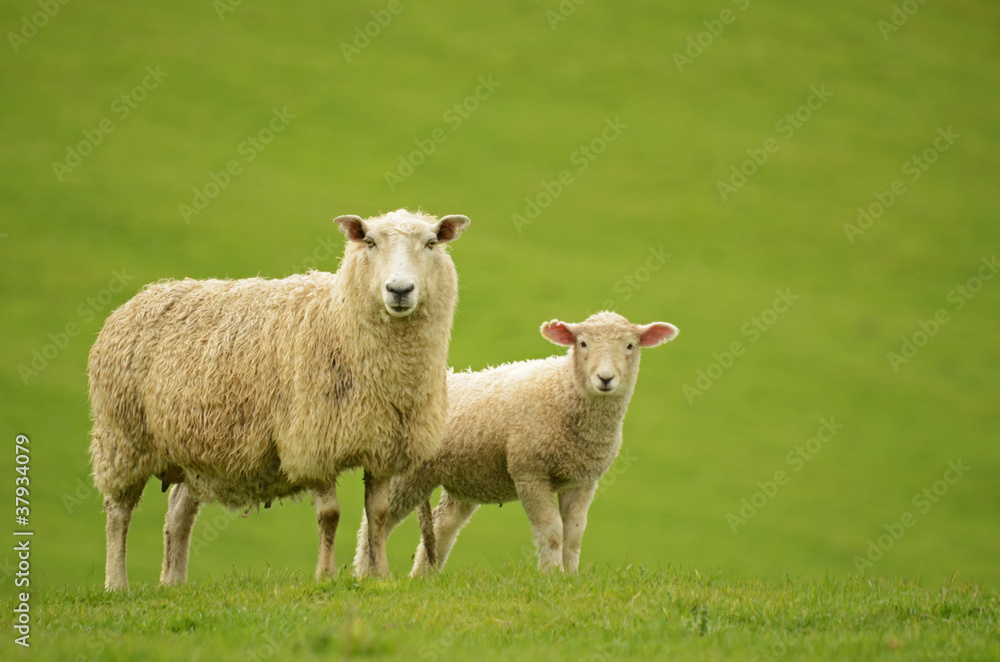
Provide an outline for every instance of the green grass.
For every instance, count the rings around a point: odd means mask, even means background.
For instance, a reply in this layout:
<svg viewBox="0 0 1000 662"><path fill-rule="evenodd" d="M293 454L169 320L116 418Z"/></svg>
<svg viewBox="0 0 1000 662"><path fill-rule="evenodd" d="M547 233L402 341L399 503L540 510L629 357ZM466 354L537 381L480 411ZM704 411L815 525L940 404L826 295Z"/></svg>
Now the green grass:
<svg viewBox="0 0 1000 662"><path fill-rule="evenodd" d="M144 584L127 596L106 594L96 587L49 588L39 593L35 606L31 659L173 660L182 659L240 660L353 658L522 660L526 659L845 660L990 660L1000 655L1000 595L957 580L931 590L912 582L865 578L779 581L735 580L688 571L657 570L631 565L619 568L591 568L574 577L540 575L520 565L447 572L426 580L357 581L346 577L320 585L288 573L230 573L213 581L164 590ZM22 659L19 648L6 638L0 645L5 659ZM4 603L3 616L6 621L10 605Z"/></svg>
<svg viewBox="0 0 1000 662"><path fill-rule="evenodd" d="M718 608L756 586L775 586L797 620L789 592L825 586L857 587L858 560L905 516L914 522L863 570L878 586L939 585L955 574L988 590L1000 589L1000 444L1000 345L996 344L1000 279L992 278L959 309L949 293L975 276L983 258L1000 255L996 154L1000 151L1000 9L987 1L928 2L885 40L877 24L891 15L895 0L825 4L754 0L680 73L672 57L733 2L584 3L553 31L544 14L558 3L410 3L348 64L339 46L386 4L380 0L344 7L313 1L280 4L245 0L221 21L209 1L182 0L163 5L69 2L18 51L0 47L0 431L7 448L0 458L0 522L14 529L12 449L15 433L31 436L32 583L39 591L38 614L81 602L63 586L100 587L104 561L103 514L89 480L86 354L106 315L146 283L163 278L281 276L313 266L335 270L342 240L330 221L339 214L371 215L403 206L470 216L474 224L452 248L462 287L449 361L460 370L559 352L538 335L538 324L553 317L575 322L607 306L637 322L670 321L682 330L676 342L647 352L625 425L622 463L592 508L582 561L602 568L681 567L730 578L736 588L718 593ZM231 568L307 578L316 560L315 518L307 498L234 521L215 505L205 509L194 533L206 541L191 561L192 591L220 591ZM448 570L491 586L500 567L531 568L530 532L521 507L478 512L463 534ZM129 578L140 587L159 577L165 499L152 484L129 533ZM337 556L349 560L361 510L361 476L353 471L340 479L343 513ZM185 223L178 208L235 158L243 169L202 212ZM898 178L907 190L852 244L843 229ZM60 182L51 166L107 117L116 127ZM771 138L781 147L724 202L717 184ZM403 183L390 190L384 176L438 128L448 136ZM897 371L886 358L941 308L950 319ZM520 233L511 219L566 169L575 179ZM903 165L949 127L961 137L913 182ZM582 173L572 155L617 117L628 126ZM249 163L239 145L265 127L276 107L296 117ZM11 0L0 5L0 35L16 32L40 8L36 0ZM390 565L404 576L418 535L411 520L390 539ZM777 123L808 100L814 85L833 93L789 138ZM148 66L168 75L123 119L114 101L143 82ZM456 129L445 114L475 91L481 76L500 83ZM788 459L831 417L844 427L800 464ZM699 397L685 395L702 371L714 373L735 341L744 349ZM368 617L380 641L408 651L406 628L391 631ZM833 610L821 637L856 637ZM730 520L746 499L761 505L734 533ZM856 634L876 654L895 632ZM799 297L785 313L770 313L778 289ZM414 599L437 585L382 584ZM709 657L720 646L691 636L681 644ZM941 483L952 460L970 468L955 484ZM140 611L162 598L140 590L129 604ZM763 491L781 470L788 478L770 497ZM671 256L646 273L651 249ZM50 354L36 374L25 375L37 353ZM53 642L78 636L42 625ZM774 321L754 335L754 317ZM933 503L920 494L947 488ZM0 595L15 591L8 574ZM16 558L5 548L0 568Z"/></svg>

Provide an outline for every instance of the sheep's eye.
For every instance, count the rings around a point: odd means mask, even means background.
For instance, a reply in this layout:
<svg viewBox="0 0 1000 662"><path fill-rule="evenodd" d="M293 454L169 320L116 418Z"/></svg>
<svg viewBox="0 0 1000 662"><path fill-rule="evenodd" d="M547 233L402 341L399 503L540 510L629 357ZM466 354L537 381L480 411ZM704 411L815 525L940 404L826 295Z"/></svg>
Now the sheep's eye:
<svg viewBox="0 0 1000 662"><path fill-rule="evenodd" d="M434 248L438 243L438 239L432 239L427 242L426 247L430 249Z"/></svg>
<svg viewBox="0 0 1000 662"><path fill-rule="evenodd" d="M631 351L632 350L634 349L634 345L633 343L629 343L627 346L627 350Z"/></svg>
<svg viewBox="0 0 1000 662"><path fill-rule="evenodd" d="M364 243L370 248L375 246L376 245L374 241L371 237L365 237L364 239Z"/></svg>
<svg viewBox="0 0 1000 662"><path fill-rule="evenodd" d="M582 348L586 348L587 346L587 345L585 341L581 341L580 343L580 347Z"/></svg>

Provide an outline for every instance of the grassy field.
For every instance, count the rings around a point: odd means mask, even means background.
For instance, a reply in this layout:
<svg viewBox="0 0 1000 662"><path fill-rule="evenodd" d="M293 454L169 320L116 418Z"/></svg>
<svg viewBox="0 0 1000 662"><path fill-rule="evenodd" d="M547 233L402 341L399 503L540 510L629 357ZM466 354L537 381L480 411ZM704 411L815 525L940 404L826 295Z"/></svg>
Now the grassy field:
<svg viewBox="0 0 1000 662"><path fill-rule="evenodd" d="M424 580L355 581L345 577L319 586L294 575L236 574L167 591L145 586L128 597L108 595L97 587L48 589L40 594L34 649L44 659L240 660L356 658L517 660L532 659L599 660L621 659L746 660L995 660L1000 653L1000 599L965 583L949 583L933 592L904 581L851 579L789 580L774 584L628 565L620 568L599 568L575 577L541 576L522 566L468 569ZM27 659L14 643L0 640L5 660Z"/></svg>
<svg viewBox="0 0 1000 662"><path fill-rule="evenodd" d="M955 575L980 587L964 594L985 609L1000 586L1000 407L998 167L1000 140L1000 10L990 2L906 3L853 1L818 6L784 0L656 3L366 3L334 8L327 3L193 2L129 6L100 2L55 4L13 0L0 4L0 146L0 340L5 522L14 530L14 436L30 437L31 578L39 620L101 605L89 628L113 623L123 603L98 596L105 561L101 504L89 481L86 355L105 317L146 283L162 278L280 276L314 267L334 271L343 242L331 218L407 207L468 215L474 223L451 250L462 281L450 363L471 368L554 353L536 330L545 319L576 321L607 307L637 322L670 321L682 329L678 341L646 352L621 455L593 506L581 560L614 573L627 566L682 567L734 583L713 597L723 623L740 594L763 582L795 623L794 593L847 587L877 586L934 603L937 587ZM196 525L189 598L231 589L230 573L279 576L278 591L320 602L340 592L294 583L315 565L315 516L308 500L289 501L241 520L212 505ZM464 532L437 591L464 581L498 589L532 563L529 530L521 507L482 508ZM139 605L156 605L165 498L151 485L131 527L129 568ZM881 654L886 637L937 622L888 621L884 632L849 633L855 621L832 614L810 636ZM355 471L340 479L344 515L336 552L342 565L350 559L361 508L361 476ZM390 539L390 560L397 577L405 576L418 534L411 520ZM432 627L407 643L407 627L384 634L381 614L378 641L405 651L437 635ZM39 638L70 649L88 635L48 623ZM785 636L771 622L763 633L744 632L737 643L749 652ZM0 555L3 595L13 597L16 556L9 546ZM145 652L167 625L153 621L125 638ZM725 629L708 639L673 640L709 656L726 645ZM360 589L425 599L403 580ZM558 596L604 578L547 584ZM324 636L308 629L290 637L308 649ZM261 600L270 583L253 579L246 599ZM662 596L642 606L653 613L670 602ZM233 621L232 632L258 621Z"/></svg>

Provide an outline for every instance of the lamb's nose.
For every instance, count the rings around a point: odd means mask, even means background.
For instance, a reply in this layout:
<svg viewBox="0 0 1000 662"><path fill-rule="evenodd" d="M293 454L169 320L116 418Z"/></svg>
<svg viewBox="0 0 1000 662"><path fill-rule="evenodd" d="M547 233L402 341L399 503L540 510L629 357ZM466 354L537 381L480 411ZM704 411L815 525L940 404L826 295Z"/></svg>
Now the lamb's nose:
<svg viewBox="0 0 1000 662"><path fill-rule="evenodd" d="M414 285L411 283L407 285L403 285L392 283L386 283L386 289L397 297L401 298L408 294L414 290Z"/></svg>
<svg viewBox="0 0 1000 662"><path fill-rule="evenodd" d="M604 387L609 387L611 383L614 379L614 376L608 377L604 377L598 374L598 378L601 380L603 388Z"/></svg>

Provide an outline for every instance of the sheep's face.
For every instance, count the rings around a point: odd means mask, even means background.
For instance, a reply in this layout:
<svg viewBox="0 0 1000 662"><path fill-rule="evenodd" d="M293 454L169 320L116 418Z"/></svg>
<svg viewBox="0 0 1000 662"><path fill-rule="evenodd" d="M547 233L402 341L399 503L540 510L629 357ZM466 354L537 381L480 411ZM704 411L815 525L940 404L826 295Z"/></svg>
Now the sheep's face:
<svg viewBox="0 0 1000 662"><path fill-rule="evenodd" d="M599 396L624 395L630 394L638 374L640 348L655 346L674 339L679 331L673 324L660 322L644 325L634 325L622 316L608 312L601 312L578 324L570 324L554 320L541 325L541 333L545 338L556 344L570 347L570 356L574 366L578 386L587 394Z"/></svg>
<svg viewBox="0 0 1000 662"><path fill-rule="evenodd" d="M470 222L467 217L454 215L435 221L432 217L415 215L403 209L381 217L364 220L357 216L341 216L334 220L353 245L354 256L360 263L362 272L367 274L371 293L382 304L389 315L395 318L407 318L424 302L429 292L434 292L436 280L446 271L453 275L454 267L444 245L459 237Z"/></svg>

